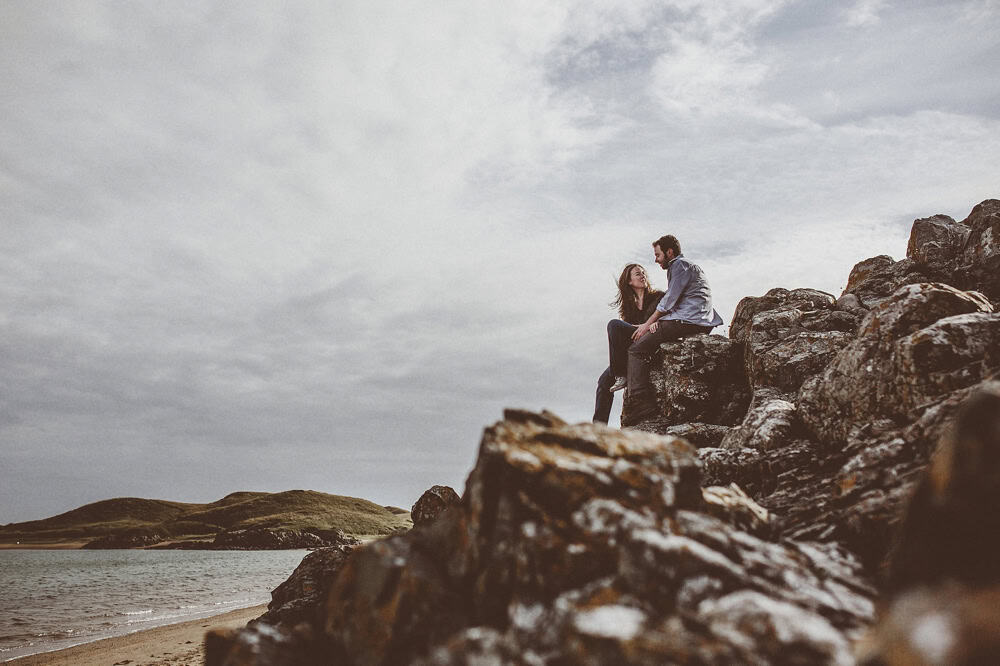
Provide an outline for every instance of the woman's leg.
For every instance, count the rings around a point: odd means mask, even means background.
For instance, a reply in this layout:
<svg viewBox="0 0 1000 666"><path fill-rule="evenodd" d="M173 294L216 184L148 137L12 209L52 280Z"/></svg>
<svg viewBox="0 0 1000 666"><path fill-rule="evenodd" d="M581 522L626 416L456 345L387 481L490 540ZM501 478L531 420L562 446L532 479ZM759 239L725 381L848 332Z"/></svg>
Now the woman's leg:
<svg viewBox="0 0 1000 666"><path fill-rule="evenodd" d="M609 419L613 403L614 395L610 390L614 380L614 376L608 367L600 377L598 381L596 394L595 409L593 421L607 424Z"/></svg>
<svg viewBox="0 0 1000 666"><path fill-rule="evenodd" d="M622 320L616 319L610 321L607 325L609 346L609 364L611 372L614 377L623 377L627 376L628 350L631 343L631 337L637 327Z"/></svg>

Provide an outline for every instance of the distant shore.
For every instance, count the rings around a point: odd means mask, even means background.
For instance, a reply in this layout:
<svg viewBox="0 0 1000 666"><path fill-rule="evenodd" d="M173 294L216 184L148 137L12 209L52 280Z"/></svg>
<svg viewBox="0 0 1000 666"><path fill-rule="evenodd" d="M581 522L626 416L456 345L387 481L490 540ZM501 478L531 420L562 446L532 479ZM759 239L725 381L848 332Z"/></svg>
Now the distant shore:
<svg viewBox="0 0 1000 666"><path fill-rule="evenodd" d="M192 665L204 663L204 635L210 629L233 629L242 627L266 611L267 605L260 605L224 613L220 615L152 628L120 636L103 639L59 650L34 654L4 662L18 666L107 666L111 664L126 664L130 666L179 665Z"/></svg>
<svg viewBox="0 0 1000 666"><path fill-rule="evenodd" d="M13 543L0 543L0 550L56 550L79 549L88 542L85 540L77 541L65 541L44 543L33 543L29 542Z"/></svg>

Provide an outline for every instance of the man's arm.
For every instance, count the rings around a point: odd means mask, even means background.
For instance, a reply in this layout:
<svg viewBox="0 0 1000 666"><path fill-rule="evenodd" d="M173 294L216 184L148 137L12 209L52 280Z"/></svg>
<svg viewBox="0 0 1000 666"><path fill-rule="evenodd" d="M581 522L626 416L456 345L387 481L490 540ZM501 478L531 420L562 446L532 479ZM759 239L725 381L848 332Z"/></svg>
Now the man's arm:
<svg viewBox="0 0 1000 666"><path fill-rule="evenodd" d="M692 272L686 261L678 257L669 273L669 278L668 289L656 307L656 309L664 314L666 314L676 307L692 278Z"/></svg>

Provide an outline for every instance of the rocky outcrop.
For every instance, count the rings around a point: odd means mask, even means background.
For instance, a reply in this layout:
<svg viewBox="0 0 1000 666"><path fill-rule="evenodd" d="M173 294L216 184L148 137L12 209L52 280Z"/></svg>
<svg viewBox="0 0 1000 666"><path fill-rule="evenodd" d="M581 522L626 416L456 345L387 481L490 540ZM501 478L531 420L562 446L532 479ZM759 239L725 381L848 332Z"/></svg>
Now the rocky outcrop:
<svg viewBox="0 0 1000 666"><path fill-rule="evenodd" d="M954 272L956 284L965 289L977 290L985 294L997 308L1000 304L1000 200L987 200L976 206L962 224L969 228L969 234L957 258L958 266Z"/></svg>
<svg viewBox="0 0 1000 666"><path fill-rule="evenodd" d="M953 264L958 256L962 253L970 232L969 226L964 222L958 222L946 215L936 215L931 217L915 220L912 226L906 254L907 258L911 259L919 265L932 266L947 270L947 265Z"/></svg>
<svg viewBox="0 0 1000 666"><path fill-rule="evenodd" d="M873 308L888 298L901 286L923 282L946 281L946 276L907 257L897 262L887 255L881 255L864 260L856 264L850 273L846 287L839 300L854 297L862 309Z"/></svg>
<svg viewBox="0 0 1000 666"><path fill-rule="evenodd" d="M1000 202L987 201L962 223L940 216L915 221L906 260L876 257L857 264L840 299L812 289L778 290L741 301L731 326L732 338L698 336L662 346L651 373L659 400L657 417L618 431L599 424L569 425L552 414L508 411L504 420L486 429L462 500L410 532L358 547L340 562L321 604L289 621L261 622L252 631L216 640L212 664L422 664L897 663L992 663L1000 651L1000 578L994 564L1000 491L1000 316L995 311L994 230ZM272 651L273 657L247 656L253 641Z"/></svg>
<svg viewBox="0 0 1000 666"><path fill-rule="evenodd" d="M449 486L435 485L423 493L411 509L411 518L415 527L431 522L447 508L458 503L460 499L457 493Z"/></svg>
<svg viewBox="0 0 1000 666"><path fill-rule="evenodd" d="M144 548L159 543L166 538L158 533L148 533L143 531L138 533L130 532L107 535L89 542L81 547L84 549L125 549Z"/></svg>
<svg viewBox="0 0 1000 666"><path fill-rule="evenodd" d="M505 420L487 429L460 505L424 528L373 543L352 553L332 584L322 620L313 626L314 644L305 651L334 656L333 663L468 663L476 655L495 663L578 663L773 662L780 659L849 664L851 642L872 621L874 592L856 559L838 545L765 539L768 513L735 488L702 489L696 450L681 439L591 425L567 425L552 415L509 411Z"/></svg>
<svg viewBox="0 0 1000 666"><path fill-rule="evenodd" d="M326 538L309 531L256 528L252 529L227 531L217 534L211 545L215 549L240 550L269 550L307 548L319 548L333 545L359 543L353 537L349 537L339 530L325 530Z"/></svg>
<svg viewBox="0 0 1000 666"><path fill-rule="evenodd" d="M153 549L182 550L272 550L333 547L338 546L352 546L361 542L338 529L291 530L264 528L254 528L242 530L229 530L218 534L212 541L200 540L173 542L152 546Z"/></svg>
<svg viewBox="0 0 1000 666"><path fill-rule="evenodd" d="M915 284L902 287L868 314L860 327L858 337L839 354L821 375L803 385L799 398L804 422L816 440L840 447L854 431L881 420L898 424L912 420L930 403L953 391L978 383L1000 366L1000 315L991 314L992 306L980 293L960 291L943 284Z"/></svg>
<svg viewBox="0 0 1000 666"><path fill-rule="evenodd" d="M733 341L718 335L696 335L679 341L662 345L659 353L654 355L651 361L650 379L655 389L660 410L660 414L651 428L661 432L670 426L692 422L728 426L736 424L742 419L750 400L750 392L743 369L743 347ZM626 425L638 425L631 417L632 403L626 398L621 422Z"/></svg>
<svg viewBox="0 0 1000 666"><path fill-rule="evenodd" d="M315 534L291 530L272 530L262 529L237 530L224 532L217 535L213 541L213 547L220 549L241 550L245 549L260 550L320 547L324 544L323 540Z"/></svg>
<svg viewBox="0 0 1000 666"><path fill-rule="evenodd" d="M914 221L907 248L906 258L897 262L885 255L868 259L856 265L851 273L843 295L854 294L865 307L873 307L890 296L901 286L925 282L944 282L962 290L983 292L995 306L1000 305L1000 207L1000 201L991 198L976 206L965 220L958 222L943 214Z"/></svg>
<svg viewBox="0 0 1000 666"><path fill-rule="evenodd" d="M721 441L721 447L731 449L749 448L767 451L784 447L802 434L802 428L795 404L786 400L774 399L763 402L750 410L741 425L730 430Z"/></svg>
<svg viewBox="0 0 1000 666"><path fill-rule="evenodd" d="M288 579L272 591L271 598L267 612L254 622L290 630L303 623L310 627L316 624L333 581L351 552L360 542L355 539L353 543L349 543L317 549L306 555Z"/></svg>
<svg viewBox="0 0 1000 666"><path fill-rule="evenodd" d="M839 309L832 295L814 289L773 289L760 298L743 298L737 306L730 332L732 339L745 345L746 374L751 388L768 387L791 393L796 392L805 379L823 370L835 354L851 340L858 323L858 316L853 310Z"/></svg>

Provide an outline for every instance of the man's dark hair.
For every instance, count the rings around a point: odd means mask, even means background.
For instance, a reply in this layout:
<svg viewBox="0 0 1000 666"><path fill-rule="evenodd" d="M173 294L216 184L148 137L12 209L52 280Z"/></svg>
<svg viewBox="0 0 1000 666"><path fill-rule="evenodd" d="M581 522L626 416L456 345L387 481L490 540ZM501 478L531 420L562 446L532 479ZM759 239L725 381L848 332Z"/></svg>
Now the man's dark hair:
<svg viewBox="0 0 1000 666"><path fill-rule="evenodd" d="M673 249L675 256L679 256L682 253L678 239L672 235L665 235L653 242L653 246L658 246L665 255L667 249Z"/></svg>

